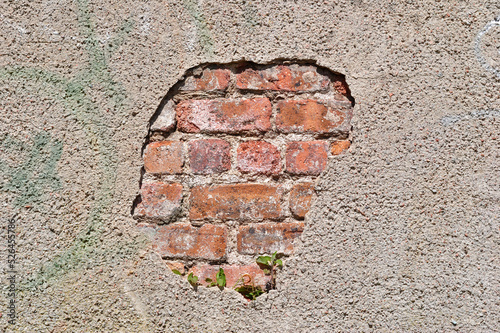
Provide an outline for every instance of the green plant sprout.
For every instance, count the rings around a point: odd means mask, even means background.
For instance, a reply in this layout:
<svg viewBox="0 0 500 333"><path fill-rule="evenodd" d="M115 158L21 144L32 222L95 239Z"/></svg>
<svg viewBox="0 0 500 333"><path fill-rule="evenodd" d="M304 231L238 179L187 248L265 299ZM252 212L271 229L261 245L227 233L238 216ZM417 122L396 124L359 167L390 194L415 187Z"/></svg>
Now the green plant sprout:
<svg viewBox="0 0 500 333"><path fill-rule="evenodd" d="M198 277L196 276L191 272L188 276L187 279L190 284L195 288L198 286Z"/></svg>
<svg viewBox="0 0 500 333"><path fill-rule="evenodd" d="M246 299L253 300L267 291L276 288L276 279L277 269L283 267L283 261L278 258L284 255L275 252L270 256L259 256L256 260L257 264L263 269L265 275L271 275L271 280L265 291L261 286L256 286L252 278L249 274L244 274L238 279L232 289L243 295ZM215 281L209 278L204 279L208 283L207 287L212 287L217 286L221 290L225 287L227 282L225 273L223 269L221 267L216 274ZM199 277L195 275L191 272L187 277L188 282L196 289L199 285ZM172 272L177 275L184 275L178 270L172 268Z"/></svg>
<svg viewBox="0 0 500 333"><path fill-rule="evenodd" d="M218 286L218 287L222 289L223 288L226 286L226 277L223 269L221 268L219 268L219 270L216 275L216 281L211 280L213 279L207 278L204 280L208 283L209 283L208 287Z"/></svg>
<svg viewBox="0 0 500 333"><path fill-rule="evenodd" d="M267 275L271 275L271 281L269 290L270 289L275 289L276 285L276 272L277 268L282 268L283 264L282 260L277 258L282 256L282 254L278 254L276 250L271 256L260 256L256 259L257 265L258 263L261 268L263 268L265 274Z"/></svg>
<svg viewBox="0 0 500 333"><path fill-rule="evenodd" d="M259 296L264 293L264 292L260 286L255 286L250 275L248 274L243 274L238 280L235 284L234 288L233 289L241 294L246 298L250 300L254 300ZM247 277L249 281L245 281L245 277ZM241 286L238 285L241 283Z"/></svg>

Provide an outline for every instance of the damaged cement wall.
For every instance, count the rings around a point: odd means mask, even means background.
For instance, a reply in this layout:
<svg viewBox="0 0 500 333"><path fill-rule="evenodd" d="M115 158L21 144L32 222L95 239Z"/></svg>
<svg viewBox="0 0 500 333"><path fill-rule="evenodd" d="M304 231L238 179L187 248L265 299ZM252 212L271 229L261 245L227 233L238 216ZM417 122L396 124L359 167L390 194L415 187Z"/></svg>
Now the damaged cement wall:
<svg viewBox="0 0 500 333"><path fill-rule="evenodd" d="M1 330L7 332L203 332L468 331L491 332L499 329L499 143L499 6L497 1L234 1L147 1L94 2L80 1L19 1L1 3L0 97L1 103L0 145L2 252ZM148 134L148 124L169 89L182 78L186 70L204 63L228 63L246 60L264 64L277 59L303 60L343 74L356 101L352 122L352 144L349 151L330 161L316 185L317 196L292 259L286 260L277 282L277 289L249 303L231 289L200 288L196 292L184 279L172 274L137 227L130 208L137 195L142 165L142 146ZM8 220L15 220L16 324L9 324L8 237Z"/></svg>

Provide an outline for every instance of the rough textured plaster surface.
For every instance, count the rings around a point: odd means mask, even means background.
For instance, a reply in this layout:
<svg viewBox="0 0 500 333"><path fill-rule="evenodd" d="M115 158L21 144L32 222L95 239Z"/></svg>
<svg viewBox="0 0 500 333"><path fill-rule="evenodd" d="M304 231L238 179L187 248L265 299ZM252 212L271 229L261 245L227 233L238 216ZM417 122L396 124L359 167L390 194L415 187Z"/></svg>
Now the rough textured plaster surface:
<svg viewBox="0 0 500 333"><path fill-rule="evenodd" d="M487 332L500 331L499 143L499 26L494 22L500 11L499 1L210 1L48 1L1 2L0 100L1 110L0 139L2 269L6 264L5 239L7 219L15 215L17 223L18 278L17 325L7 325L5 291L0 297L0 331L11 332L308 332L364 331L433 332L438 331ZM141 149L150 119L169 88L181 78L185 70L205 62L230 62L244 59L262 63L278 58L307 59L344 74L356 100L351 151L334 159L317 184L318 194L297 252L278 277L278 289L250 303L231 290L193 288L169 271L136 228L130 213L131 202L136 198L141 165Z"/></svg>

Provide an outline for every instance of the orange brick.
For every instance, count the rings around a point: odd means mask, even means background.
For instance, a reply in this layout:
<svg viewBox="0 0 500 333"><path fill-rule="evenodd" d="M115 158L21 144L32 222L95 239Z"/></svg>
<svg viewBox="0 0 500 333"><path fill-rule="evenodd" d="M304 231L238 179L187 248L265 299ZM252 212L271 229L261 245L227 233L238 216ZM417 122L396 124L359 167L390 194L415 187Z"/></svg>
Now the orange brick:
<svg viewBox="0 0 500 333"><path fill-rule="evenodd" d="M313 196L315 192L313 183L302 183L294 186L290 193L289 203L290 209L295 218L303 219L308 211L310 210L311 205Z"/></svg>
<svg viewBox="0 0 500 333"><path fill-rule="evenodd" d="M294 142L288 143L286 153L286 169L288 173L299 175L319 175L326 167L328 158L327 149L327 143L324 141L309 141L307 142Z"/></svg>
<svg viewBox="0 0 500 333"><path fill-rule="evenodd" d="M294 249L293 243L295 239L299 237L303 231L304 225L303 223L265 223L239 227L239 232L237 236L237 249L240 254L252 254L275 253L273 252L283 253L288 255L293 253Z"/></svg>
<svg viewBox="0 0 500 333"><path fill-rule="evenodd" d="M251 99L231 100L187 100L182 102L177 105L176 109L178 129L181 131L191 133L227 133L256 132L264 132L271 129L271 124L270 120L272 111L270 101L266 98L255 98Z"/></svg>
<svg viewBox="0 0 500 333"><path fill-rule="evenodd" d="M226 287L233 288L237 282L239 286L243 284L259 286L265 290L267 285L271 280L271 275L265 275L262 269L257 264L245 265L212 265L202 264L193 267L189 272L198 277L198 282L202 285L207 286L210 284L205 280L208 278L215 282L216 280L216 275L220 268L222 268L226 277ZM243 277L244 283L241 282Z"/></svg>
<svg viewBox="0 0 500 333"><path fill-rule="evenodd" d="M350 141L346 140L342 140L344 141L337 141L332 143L331 146L331 154L334 155L338 155L342 153L343 151L347 150L350 146Z"/></svg>
<svg viewBox="0 0 500 333"><path fill-rule="evenodd" d="M212 91L216 90L223 91L227 89L229 84L230 78L230 71L223 69L217 69L213 70L209 69L204 69L200 77L190 76L185 80L184 85L179 89L182 91Z"/></svg>
<svg viewBox="0 0 500 333"><path fill-rule="evenodd" d="M338 135L347 135L350 128L350 120L352 116L351 108L345 107L336 109L318 101L309 99L307 100L294 100L280 101L278 104L278 113L276 117L276 127L279 132L286 133L308 133Z"/></svg>
<svg viewBox="0 0 500 333"><path fill-rule="evenodd" d="M152 241L153 249L159 253L164 258L195 259L219 260L225 257L227 242L227 231L226 227L206 224L199 228L195 227L188 223L177 223L158 227Z"/></svg>
<svg viewBox="0 0 500 333"><path fill-rule="evenodd" d="M167 261L166 263L167 267L171 270L176 270L180 272L178 273L184 274L185 272L185 267L183 263L179 262L177 262Z"/></svg>
<svg viewBox="0 0 500 333"><path fill-rule="evenodd" d="M325 76L317 72L317 68L313 66L291 65L287 66L280 65L261 70L248 69L237 75L237 86L239 89L252 90L275 90L299 92L304 91L316 91L327 90L329 83L329 79Z"/></svg>
<svg viewBox="0 0 500 333"><path fill-rule="evenodd" d="M281 170L281 160L280 153L274 145L263 141L248 141L240 144L237 151L238 168L241 172L246 173L273 175L279 174Z"/></svg>
<svg viewBox="0 0 500 333"><path fill-rule="evenodd" d="M220 173L229 170L231 167L230 145L227 141L218 139L205 139L203 140L197 140L189 142L189 157L191 170L196 174L209 174Z"/></svg>
<svg viewBox="0 0 500 333"><path fill-rule="evenodd" d="M134 216L139 217L144 217L162 220L168 220L180 212L182 199L182 190L183 188L181 184L170 184L159 182L155 183L143 183L141 189L141 202L136 207L134 211Z"/></svg>
<svg viewBox="0 0 500 333"><path fill-rule="evenodd" d="M146 172L162 174L177 174L182 173L182 167L184 162L183 147L183 143L179 141L163 141L159 142L149 143L145 150L144 157L144 165Z"/></svg>
<svg viewBox="0 0 500 333"><path fill-rule="evenodd" d="M237 220L251 220L276 219L282 217L281 207L282 193L279 187L270 185L254 184L233 184L235 185L201 186L192 187L190 198L190 209L189 216L192 220L215 219L228 220L232 219Z"/></svg>

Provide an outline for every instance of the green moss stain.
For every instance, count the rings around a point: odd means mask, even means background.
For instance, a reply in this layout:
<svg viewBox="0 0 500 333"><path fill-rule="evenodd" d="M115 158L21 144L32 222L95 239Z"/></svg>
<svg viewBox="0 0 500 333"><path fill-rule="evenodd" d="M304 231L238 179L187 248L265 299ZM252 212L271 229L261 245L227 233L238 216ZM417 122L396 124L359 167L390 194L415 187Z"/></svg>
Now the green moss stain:
<svg viewBox="0 0 500 333"><path fill-rule="evenodd" d="M206 54L211 58L214 54L214 46L210 30L208 26L202 10L201 10L199 5L198 0L183 0L184 7L185 7L191 16L194 22L197 32L199 42L203 49Z"/></svg>
<svg viewBox="0 0 500 333"><path fill-rule="evenodd" d="M21 142L9 136L3 139L1 145L3 149L12 151L18 154L26 155L25 160L19 165L11 166L5 161L1 162L0 172L3 172L3 178L9 180L1 185L2 190L12 192L16 197L13 204L18 207L29 205L41 205L43 202L43 195L48 191L55 191L61 188L60 178L57 174L56 167L62 153L63 145L61 141L52 139L48 132L42 131L33 137L33 144L29 147Z"/></svg>
<svg viewBox="0 0 500 333"><path fill-rule="evenodd" d="M118 258L130 256L143 244L141 240L137 240L132 243L114 244L103 244L101 239L114 194L117 161L115 145L112 140L112 134L102 118L104 111L89 97L91 89L99 89L105 92L103 104L112 109L116 117L124 113L126 97L126 92L122 85L114 80L108 65L109 59L124 41L134 25L133 20L126 20L107 45L101 46L95 33L95 26L86 0L77 0L79 29L84 38L84 43L89 62L72 78L65 78L56 73L40 69L18 66L0 68L0 80L35 83L40 89L39 93L49 96L62 103L66 110L73 113L81 124L88 137L90 149L98 152L99 177L96 181L97 193L84 229L64 252L46 263L37 273L30 276L22 285L26 288L35 288L71 270L94 265ZM60 181L56 172L57 162L61 156L62 142L50 138L49 133L43 132L35 136L33 146L29 148L26 161L16 167L0 161L0 172L13 172L11 177L4 186L8 190L19 195L18 205L42 199L44 190L60 187ZM14 140L9 137L2 142L7 146L13 147ZM30 183L37 186L33 189L29 188ZM38 161L42 161L41 165L34 166ZM26 144L15 142L21 146Z"/></svg>

